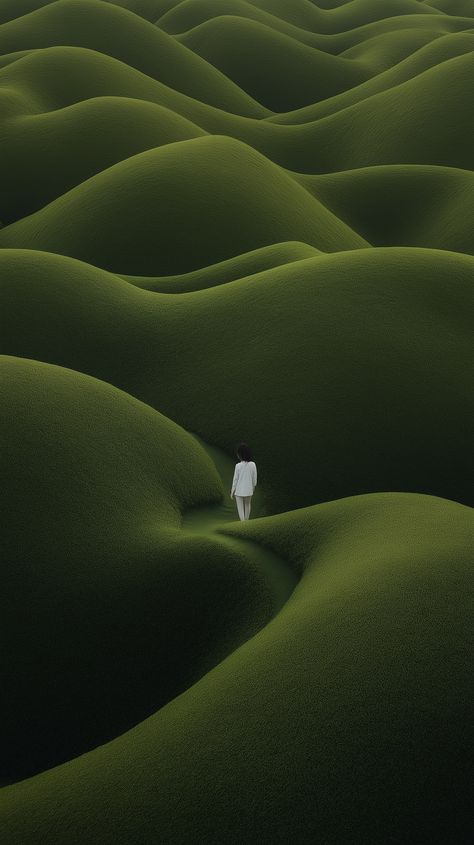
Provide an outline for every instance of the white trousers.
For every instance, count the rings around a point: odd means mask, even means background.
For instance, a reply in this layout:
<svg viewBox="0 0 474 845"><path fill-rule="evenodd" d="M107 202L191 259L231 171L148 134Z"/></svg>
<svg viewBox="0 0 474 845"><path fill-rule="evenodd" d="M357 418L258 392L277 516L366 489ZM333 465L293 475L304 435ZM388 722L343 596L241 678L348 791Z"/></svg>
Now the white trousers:
<svg viewBox="0 0 474 845"><path fill-rule="evenodd" d="M251 504L251 496L239 496L235 495L239 517L240 521L248 520L250 516Z"/></svg>

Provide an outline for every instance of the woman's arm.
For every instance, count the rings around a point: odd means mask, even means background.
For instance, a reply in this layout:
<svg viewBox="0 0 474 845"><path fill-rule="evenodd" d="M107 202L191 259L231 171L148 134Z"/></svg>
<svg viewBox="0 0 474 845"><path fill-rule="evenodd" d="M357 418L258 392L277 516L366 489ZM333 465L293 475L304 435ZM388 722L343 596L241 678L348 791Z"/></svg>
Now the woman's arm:
<svg viewBox="0 0 474 845"><path fill-rule="evenodd" d="M232 498L234 494L235 488L237 484L239 473L239 468L240 470L239 464L236 464L230 493L231 498Z"/></svg>
<svg viewBox="0 0 474 845"><path fill-rule="evenodd" d="M253 481L253 486L255 487L257 484L257 470L256 465L253 461L252 471Z"/></svg>

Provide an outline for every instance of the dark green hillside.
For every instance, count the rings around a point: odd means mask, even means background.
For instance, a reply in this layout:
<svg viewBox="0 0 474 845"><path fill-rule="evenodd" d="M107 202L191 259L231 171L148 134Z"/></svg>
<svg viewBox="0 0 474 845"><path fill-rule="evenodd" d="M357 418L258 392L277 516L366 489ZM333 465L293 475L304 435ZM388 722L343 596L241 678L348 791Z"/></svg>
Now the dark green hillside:
<svg viewBox="0 0 474 845"><path fill-rule="evenodd" d="M474 262L474 0L0 0L0 596L1 677L0 845L471 845L473 576ZM241 520L244 494L241 440L248 443L258 471L248 519Z"/></svg>
<svg viewBox="0 0 474 845"><path fill-rule="evenodd" d="M376 23L386 24L393 18L399 20L408 15L437 16L443 13L423 3L421 5L415 0L384 0L383 7L378 0L355 0L334 10L321 9L315 4L306 0L295 0L290 4L283 0L254 0L244 5L251 8L253 6L271 16L292 26L319 35L344 33L348 30L355 31L360 27ZM215 0L176 0L173 7L158 19L159 26L171 32L182 32L196 25L197 19L218 14L218 7Z"/></svg>
<svg viewBox="0 0 474 845"><path fill-rule="evenodd" d="M472 0L430 0L430 4L432 8L437 9L449 15L466 15L473 16L473 5Z"/></svg>
<svg viewBox="0 0 474 845"><path fill-rule="evenodd" d="M3 350L9 354L48 361L95 375L120 387L231 454L243 430L258 456L267 514L344 496L386 490L418 491L472 503L472 487L468 462L471 438L473 350L471 340L474 258L440 251L390 248L361 250L292 262L228 284L176 296L140 290L114 276L69 259L20 251L3 251ZM243 391L252 397L251 414L241 399ZM123 358L124 337L126 341L126 367Z"/></svg>
<svg viewBox="0 0 474 845"><path fill-rule="evenodd" d="M388 493L336 501L239 526L233 535L271 544L304 576L278 617L181 696L128 733L66 765L2 792L3 831L12 845L43 843L80 845L89 838L106 845L128 845L132 841L148 843L261 841L283 843L293 840L348 843L407 842L415 829L418 842L467 842L470 822L469 801L471 682L469 641L472 634L472 512L461 505L432 497Z"/></svg>
<svg viewBox="0 0 474 845"><path fill-rule="evenodd" d="M10 121L4 136L0 141L0 177L5 190L0 200L1 213L5 222L12 222L35 211L95 174L142 151L177 141L199 137L207 133L172 110L156 104L127 97L95 97L55 111L31 115L19 115Z"/></svg>
<svg viewBox="0 0 474 845"><path fill-rule="evenodd" d="M184 536L179 530L180 512L191 506L219 500L223 489L212 462L191 436L156 411L107 384L75 372L30 360L0 357L2 407L1 430L3 478L2 497L2 640L13 645L2 661L2 678L9 697L2 696L2 778L18 778L60 762L108 739L155 711L262 626L272 614L272 592L254 563L254 554L209 538Z"/></svg>
<svg viewBox="0 0 474 845"><path fill-rule="evenodd" d="M225 109L249 116L263 116L265 112L219 72L159 29L112 4L107 4L94 0L58 0L31 14L17 19L0 27L0 52L5 53L26 49L68 45L93 49L116 58L169 86L188 95Z"/></svg>
<svg viewBox="0 0 474 845"><path fill-rule="evenodd" d="M474 161L471 139L474 135L474 110L470 107L474 96L474 51L448 60L399 85L374 95L325 118L297 125L275 127L271 122L244 124L245 140L257 147L274 161L290 169L313 173L329 172L381 164L431 164L471 169Z"/></svg>
<svg viewBox="0 0 474 845"><path fill-rule="evenodd" d="M473 227L474 213L474 177L473 172L441 167L403 165L364 168L319 176L294 176L327 207L375 246L393 246L398 245L430 247L468 253L474 253Z"/></svg>
<svg viewBox="0 0 474 845"><path fill-rule="evenodd" d="M1 70L0 75L0 90L6 90L12 96L16 89L18 98L23 101L23 111L36 113L58 109L98 96L120 96L141 99L164 106L193 121L199 122L200 116L210 115L226 124L233 125L234 118L240 126L237 116L216 109L178 92L117 60L90 49L75 47L50 47L31 51L26 55Z"/></svg>
<svg viewBox="0 0 474 845"><path fill-rule="evenodd" d="M20 247L62 253L120 273L155 275L190 271L249 250L284 240L301 240L326 252L364 247L367 243L337 218L285 173L248 146L227 137L200 138L168 145L133 156L83 183L38 212L5 228L0 235L0 247Z"/></svg>
<svg viewBox="0 0 474 845"><path fill-rule="evenodd" d="M292 170L316 173L380 164L402 163L433 164L470 168L472 161L470 138L473 130L473 118L470 104L472 97L473 55L459 55L389 90L381 92L323 119L297 125L279 126L267 121L250 120L218 110L178 93L115 60L90 50L58 47L35 52L2 69L0 73L0 92L6 89L7 100L18 99L15 112L57 109L91 97L104 96L122 96L150 100L175 111L208 132L233 136L249 144L277 163ZM422 112L417 105L420 101L426 104Z"/></svg>
<svg viewBox="0 0 474 845"><path fill-rule="evenodd" d="M323 100L355 86L366 80L370 74L362 64L328 54L303 44L266 26L238 17L222 16L211 20L183 35L180 41L227 75L255 99L271 110L278 112L294 109Z"/></svg>
<svg viewBox="0 0 474 845"><path fill-rule="evenodd" d="M386 70L399 65L405 58L417 55L422 48L442 37L446 38L451 36L443 34L437 29L408 29L389 31L372 37L342 51L341 58L369 67L374 75L378 75Z"/></svg>
<svg viewBox="0 0 474 845"><path fill-rule="evenodd" d="M124 279L141 288L164 293L177 293L197 291L232 282L245 277L249 277L268 269L323 254L319 250L300 242L281 242L257 249L189 273L156 277L121 275Z"/></svg>
<svg viewBox="0 0 474 845"><path fill-rule="evenodd" d="M157 19L158 27L171 34L182 34L204 22L220 15L233 15L257 21L300 41L329 53L338 54L362 42L385 33L405 30L406 28L428 30L442 34L472 29L472 16L454 16L443 14L433 14L433 9L417 3L417 7L422 13L389 16L367 22L361 22L355 26L342 26L341 30L332 32L314 31L300 27L262 9L255 4L244 0L181 0L175 7ZM383 8L378 0L373 0L375 6L379 11Z"/></svg>
<svg viewBox="0 0 474 845"><path fill-rule="evenodd" d="M420 48L414 53L387 70L377 74L357 87L323 101L304 108L267 117L265 121L288 124L298 124L325 117L357 103L373 95L385 91L411 79L428 69L457 56L472 52L474 48L474 32L460 32L455 34L441 35ZM386 56L386 36L381 36L376 40L383 43L374 52L376 57L381 53ZM395 33L400 46L404 45L404 39ZM376 39L370 39L369 44Z"/></svg>

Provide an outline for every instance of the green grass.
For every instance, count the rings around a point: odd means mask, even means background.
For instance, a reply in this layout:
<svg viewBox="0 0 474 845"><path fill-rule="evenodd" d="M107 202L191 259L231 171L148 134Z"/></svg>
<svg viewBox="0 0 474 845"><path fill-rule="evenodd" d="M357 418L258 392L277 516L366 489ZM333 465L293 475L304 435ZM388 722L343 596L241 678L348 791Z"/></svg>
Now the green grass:
<svg viewBox="0 0 474 845"><path fill-rule="evenodd" d="M250 543L231 544L180 531L181 511L222 499L222 485L213 463L190 435L160 413L110 385L80 373L37 361L1 356L0 379L4 409L2 413L3 492L2 569L2 638L12 644L2 663L3 688L2 725L6 735L2 753L1 777L17 779L57 764L121 733L181 692L270 619L274 608L273 588Z"/></svg>
<svg viewBox="0 0 474 845"><path fill-rule="evenodd" d="M416 829L417 841L467 841L468 824L469 743L463 719L471 700L469 657L472 513L465 507L432 497L388 493L339 500L240 526L231 535L268 543L287 557L303 576L288 602L272 622L189 689L150 718L108 744L54 770L2 792L3 829L10 842L49 842L62 845L65 830L72 845L92 835L96 842L231 842L261 840L284 843L296 835L300 841L375 842L391 837L394 842L407 841Z"/></svg>
<svg viewBox="0 0 474 845"><path fill-rule="evenodd" d="M392 67L379 73L355 88L313 105L284 114L271 115L266 120L277 123L294 124L303 123L328 116L368 98L408 81L427 70L457 56L472 52L474 48L474 32L458 32L445 35L441 34ZM383 57L387 55L387 36L380 36L376 39L369 39L368 43L376 61L383 49ZM396 31L394 34L392 48L402 48L406 41ZM411 37L415 38L415 31L410 31ZM424 35L424 30L419 31Z"/></svg>
<svg viewBox="0 0 474 845"><path fill-rule="evenodd" d="M443 167L404 165L393 165L366 168L317 176L298 176L298 181L338 216L375 246L393 246L400 245L429 247L473 254L474 250L471 222L474 218L474 177L472 171Z"/></svg>
<svg viewBox="0 0 474 845"><path fill-rule="evenodd" d="M57 0L40 9L0 27L0 51L6 53L27 49L69 45L88 48L116 58L171 87L188 95L202 100L218 107L249 116L263 116L264 112L229 80L197 55L188 50L161 30L127 11L112 4L105 4L96 0Z"/></svg>
<svg viewBox="0 0 474 845"><path fill-rule="evenodd" d="M281 112L297 108L326 99L359 84L368 78L370 72L362 65L339 56L334 56L301 43L262 24L243 18L228 16L220 16L204 23L181 36L181 42L223 72L255 99L271 110Z"/></svg>
<svg viewBox="0 0 474 845"><path fill-rule="evenodd" d="M18 114L9 121L6 132L0 142L1 157L0 170L5 191L0 201L1 212L5 222L14 222L41 208L93 175L140 152L170 143L200 137L206 134L203 130L171 109L152 103L127 97L94 97L60 109L38 114Z"/></svg>
<svg viewBox="0 0 474 845"><path fill-rule="evenodd" d="M141 288L164 293L183 293L201 290L228 283L245 277L249 277L262 271L322 254L315 248L300 242L282 242L248 252L198 270L183 274L162 276L141 276L123 275L122 278Z"/></svg>
<svg viewBox="0 0 474 845"><path fill-rule="evenodd" d="M300 240L324 251L359 248L368 244L337 218L285 173L249 146L228 137L201 137L150 150L127 159L84 182L34 214L7 227L0 234L0 247L18 247L43 250L69 255L116 272L148 275L190 271L278 241Z"/></svg>
<svg viewBox="0 0 474 845"><path fill-rule="evenodd" d="M385 845L467 845L471 838L469 804L472 692L472 421L474 417L472 324L474 274L472 152L474 8L462 0L0 0L0 427L2 531L0 573L2 657L0 845L253 845ZM238 443L249 441L259 470L250 521L241 524L230 491Z"/></svg>
<svg viewBox="0 0 474 845"><path fill-rule="evenodd" d="M261 472L267 514L343 497L386 489L427 493L473 504L468 461L470 438L472 349L470 331L474 258L455 253L411 248L378 248L303 259L198 292L173 295L141 290L115 276L70 259L26 251L4 250L0 254L3 265L3 348L7 354L42 360L86 372L123 389L230 454L235 443L244 436L253 444ZM240 396L251 388L251 412ZM238 331L228 331L243 314Z"/></svg>
<svg viewBox="0 0 474 845"><path fill-rule="evenodd" d="M421 3L410 3L412 13L383 17L364 22L359 19L357 24L351 9L352 22L348 27L339 16L340 31L332 15L326 16L328 26L313 30L301 27L247 0L181 0L177 5L158 17L157 23L160 28L171 34L181 34L218 15L236 15L263 23L304 43L331 53L339 53L375 36L407 28L437 31L444 34L472 28L472 14L457 16L436 13L433 8ZM378 0L372 0L375 17L387 8L387 3L382 7ZM287 11L293 7L285 5Z"/></svg>

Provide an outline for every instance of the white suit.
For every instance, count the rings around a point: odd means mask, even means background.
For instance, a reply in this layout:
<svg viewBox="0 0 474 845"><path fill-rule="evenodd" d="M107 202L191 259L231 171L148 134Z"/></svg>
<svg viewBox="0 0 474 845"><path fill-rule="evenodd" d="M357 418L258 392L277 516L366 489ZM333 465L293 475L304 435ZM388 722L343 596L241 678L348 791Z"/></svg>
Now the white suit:
<svg viewBox="0 0 474 845"><path fill-rule="evenodd" d="M240 520L249 519L250 513L251 498L257 483L257 469L254 461L241 461L236 464L232 484L231 492L235 495Z"/></svg>

